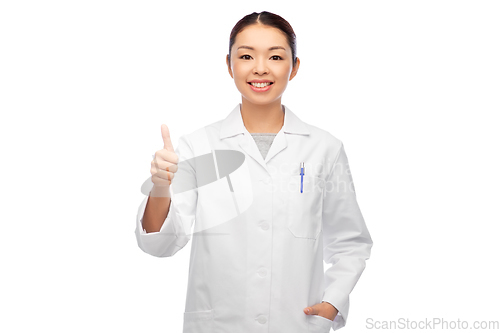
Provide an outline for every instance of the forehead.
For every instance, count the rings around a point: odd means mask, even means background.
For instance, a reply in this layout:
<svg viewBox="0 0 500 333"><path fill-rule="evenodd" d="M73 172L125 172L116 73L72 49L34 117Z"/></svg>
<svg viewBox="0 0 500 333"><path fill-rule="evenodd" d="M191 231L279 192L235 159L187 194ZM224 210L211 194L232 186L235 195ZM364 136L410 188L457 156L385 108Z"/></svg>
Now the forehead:
<svg viewBox="0 0 500 333"><path fill-rule="evenodd" d="M259 25L252 25L243 29L237 36L234 43L233 48L235 50L242 45L250 46L257 50L266 50L272 46L282 46L289 50L289 47L286 36L282 31L276 28L267 26ZM242 50L248 50L247 48Z"/></svg>

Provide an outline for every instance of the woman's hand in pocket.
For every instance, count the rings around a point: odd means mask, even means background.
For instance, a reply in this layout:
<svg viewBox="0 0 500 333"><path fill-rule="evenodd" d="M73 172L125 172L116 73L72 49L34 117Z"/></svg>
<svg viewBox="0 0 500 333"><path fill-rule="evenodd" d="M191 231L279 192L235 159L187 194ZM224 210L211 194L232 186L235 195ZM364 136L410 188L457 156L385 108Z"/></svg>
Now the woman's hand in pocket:
<svg viewBox="0 0 500 333"><path fill-rule="evenodd" d="M308 315L318 315L333 321L338 313L338 310L331 304L327 302L322 302L309 307L304 308L304 313Z"/></svg>

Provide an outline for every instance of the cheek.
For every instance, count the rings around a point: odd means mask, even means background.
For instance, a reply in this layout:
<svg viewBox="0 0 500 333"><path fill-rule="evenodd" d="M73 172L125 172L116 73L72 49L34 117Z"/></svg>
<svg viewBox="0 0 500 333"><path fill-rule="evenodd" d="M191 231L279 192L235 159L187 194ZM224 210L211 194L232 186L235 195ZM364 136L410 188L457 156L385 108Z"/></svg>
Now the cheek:
<svg viewBox="0 0 500 333"><path fill-rule="evenodd" d="M240 62L235 62L232 67L233 69L233 73L238 76L244 76L247 74L248 70L248 65L246 66Z"/></svg>
<svg viewBox="0 0 500 333"><path fill-rule="evenodd" d="M275 68L274 71L273 70L275 77L281 81L286 80L288 80L289 77L291 72L290 68L287 66L282 66Z"/></svg>

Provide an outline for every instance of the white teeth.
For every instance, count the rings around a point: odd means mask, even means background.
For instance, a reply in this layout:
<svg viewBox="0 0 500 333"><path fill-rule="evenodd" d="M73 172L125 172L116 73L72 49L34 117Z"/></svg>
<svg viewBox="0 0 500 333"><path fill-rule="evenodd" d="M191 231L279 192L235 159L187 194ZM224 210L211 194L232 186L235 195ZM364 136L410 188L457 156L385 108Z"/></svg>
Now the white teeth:
<svg viewBox="0 0 500 333"><path fill-rule="evenodd" d="M271 84L270 82L263 83L259 83L251 82L251 83L254 87L258 87L261 88L267 86Z"/></svg>

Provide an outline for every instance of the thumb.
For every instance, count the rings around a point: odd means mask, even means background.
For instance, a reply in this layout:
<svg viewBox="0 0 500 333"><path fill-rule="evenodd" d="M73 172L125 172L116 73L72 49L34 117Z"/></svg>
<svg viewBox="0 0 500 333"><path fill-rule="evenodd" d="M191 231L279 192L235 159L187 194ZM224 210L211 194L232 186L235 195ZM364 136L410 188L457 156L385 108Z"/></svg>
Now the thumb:
<svg viewBox="0 0 500 333"><path fill-rule="evenodd" d="M315 306L317 305L315 305L308 307L304 308L304 312L308 315L318 315L319 311L319 309Z"/></svg>
<svg viewBox="0 0 500 333"><path fill-rule="evenodd" d="M163 124L161 126L161 131L164 144L164 149L168 150L173 152L174 150L170 137L170 133L168 128L167 125Z"/></svg>

